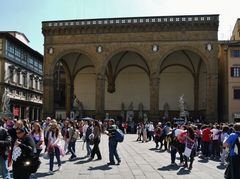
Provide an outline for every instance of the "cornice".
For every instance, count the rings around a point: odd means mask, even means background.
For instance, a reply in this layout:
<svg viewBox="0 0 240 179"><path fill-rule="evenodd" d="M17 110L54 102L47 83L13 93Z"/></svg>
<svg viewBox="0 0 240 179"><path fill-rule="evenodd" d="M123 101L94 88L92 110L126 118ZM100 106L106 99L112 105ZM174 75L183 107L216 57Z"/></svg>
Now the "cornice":
<svg viewBox="0 0 240 179"><path fill-rule="evenodd" d="M42 33L45 35L43 36L54 35L93 34L117 33L146 32L157 32L180 31L218 31L219 19L219 15L197 15L193 16L169 16L149 17L123 18L101 19L90 19L76 20L54 21L46 21L42 22Z"/></svg>

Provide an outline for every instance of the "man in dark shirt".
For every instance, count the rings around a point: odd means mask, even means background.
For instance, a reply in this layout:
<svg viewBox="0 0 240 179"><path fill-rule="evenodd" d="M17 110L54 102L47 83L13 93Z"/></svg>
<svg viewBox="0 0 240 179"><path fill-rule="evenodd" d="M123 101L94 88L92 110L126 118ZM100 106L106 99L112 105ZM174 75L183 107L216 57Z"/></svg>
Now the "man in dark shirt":
<svg viewBox="0 0 240 179"><path fill-rule="evenodd" d="M109 157L110 163L109 161L108 165L115 165L114 157L114 155L117 161L117 165L119 165L121 161L121 160L118 154L117 150L117 146L118 142L115 139L115 135L117 127L118 128L116 124L115 126L115 121L114 119L110 119L108 123L108 125L107 132L106 132L109 137Z"/></svg>
<svg viewBox="0 0 240 179"><path fill-rule="evenodd" d="M10 179L10 176L8 168L8 157L9 149L11 142L11 138L6 129L2 127L2 119L0 122L0 163L1 167L0 168L1 170L0 175L2 175L3 179Z"/></svg>

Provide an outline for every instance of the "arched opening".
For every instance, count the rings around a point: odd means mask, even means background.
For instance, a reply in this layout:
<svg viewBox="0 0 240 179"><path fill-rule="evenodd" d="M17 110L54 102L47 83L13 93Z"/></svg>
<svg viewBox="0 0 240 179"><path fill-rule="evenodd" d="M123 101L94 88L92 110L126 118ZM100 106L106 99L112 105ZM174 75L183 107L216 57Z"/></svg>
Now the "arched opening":
<svg viewBox="0 0 240 179"><path fill-rule="evenodd" d="M105 90L105 110L110 116L121 119L124 121L137 121L143 119L143 113L149 111L149 79L150 71L148 65L143 57L137 53L132 51L122 51L113 56L107 64L105 73L106 77Z"/></svg>
<svg viewBox="0 0 240 179"><path fill-rule="evenodd" d="M184 108L186 112L187 117L199 118L203 118L206 114L206 106L207 84L207 69L206 65L201 57L196 53L192 51L188 50L178 50L169 54L163 61L160 66L160 75L159 98L159 110L163 113L164 118L168 118L179 117L180 113L179 100L182 95L184 99Z"/></svg>
<svg viewBox="0 0 240 179"><path fill-rule="evenodd" d="M73 52L62 56L55 65L54 72L54 107L55 115L57 119L63 119L67 117L72 117L70 118L78 119L90 113L95 109L95 100L94 96L95 90L95 85L91 85L91 88L89 88L89 84L95 84L95 77L94 66L90 59L85 55L81 53ZM91 94L89 89L91 89Z"/></svg>

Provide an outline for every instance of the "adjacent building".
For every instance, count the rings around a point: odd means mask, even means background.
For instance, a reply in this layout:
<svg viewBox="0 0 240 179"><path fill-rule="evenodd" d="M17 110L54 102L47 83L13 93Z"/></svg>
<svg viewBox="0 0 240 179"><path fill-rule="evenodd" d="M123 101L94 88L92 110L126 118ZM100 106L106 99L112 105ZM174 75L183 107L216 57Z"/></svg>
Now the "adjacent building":
<svg viewBox="0 0 240 179"><path fill-rule="evenodd" d="M220 41L219 66L219 115L220 119L224 121L235 122L240 120L240 19L237 19L237 21L234 27L232 34L231 40L229 41Z"/></svg>
<svg viewBox="0 0 240 179"><path fill-rule="evenodd" d="M43 56L38 52L34 50L28 46L29 41L26 36L22 33L13 31L0 32L0 96L1 102L4 92L10 99L10 110L15 118L22 119L28 118L31 120L40 120L42 116L42 107L43 85L43 81L42 77L43 73Z"/></svg>

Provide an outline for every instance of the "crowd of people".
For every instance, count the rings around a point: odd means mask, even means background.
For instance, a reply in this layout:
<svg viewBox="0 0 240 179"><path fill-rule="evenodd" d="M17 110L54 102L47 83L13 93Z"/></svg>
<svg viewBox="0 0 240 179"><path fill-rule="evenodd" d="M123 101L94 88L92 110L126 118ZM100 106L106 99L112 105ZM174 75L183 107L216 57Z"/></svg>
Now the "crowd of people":
<svg viewBox="0 0 240 179"><path fill-rule="evenodd" d="M49 168L48 175L54 174L54 156L57 161L57 171L61 170L62 162L61 157L70 153L69 161L77 160L76 147L76 140L83 139L85 146L89 163L96 156L98 160L103 160L99 146L101 139L101 135L104 133L109 136L109 161L108 165L120 165L121 161L117 148L118 143L115 139L115 135L118 128L121 128L125 133L129 132L127 123L120 124L113 119L103 122L96 120L82 120L76 121L68 119L58 122L54 119L47 117L43 124L37 121L31 122L27 120L22 120L0 119L0 160L2 176L5 179L10 179L9 166L12 166L12 175L14 179L29 179L31 174L35 172L40 164L30 160L34 157L39 159L40 153L44 158L49 160ZM232 179L236 179L240 174L240 123L232 124L201 124L199 123L179 124L167 122L163 124L159 122L156 126L151 122L144 123L139 123L136 127L136 133L138 134L137 141L144 142L154 141L156 145L156 150L168 151L170 155L171 166L177 165L192 171L194 159L197 156L205 160L214 160L227 167L225 172L226 178L228 175ZM180 160L178 165L175 160L178 153Z"/></svg>
<svg viewBox="0 0 240 179"><path fill-rule="evenodd" d="M96 155L98 160L103 160L99 146L101 139L101 134L104 133L109 136L109 161L108 165L120 164L121 160L118 154L117 147L118 142L114 140L116 130L118 127L115 123L114 119L109 120L103 124L100 121L91 119L78 121L67 119L61 122L58 122L54 119L47 117L43 123L36 121L32 122L32 123L27 120L13 120L4 118L0 120L0 171L0 175L5 179L10 179L9 167L12 166L12 177L15 179L29 179L31 175L36 172L41 163L39 159L40 154L42 154L44 158L49 160L49 169L48 174L50 175L54 174L54 156L57 161L57 168L55 171L61 170L62 162L60 158L66 154L70 154L70 161L78 159L75 148L77 139L83 139L86 149L89 163ZM115 163L114 156L118 162Z"/></svg>
<svg viewBox="0 0 240 179"><path fill-rule="evenodd" d="M197 156L205 160L214 160L222 165L226 167L225 178L238 179L240 175L240 123L232 124L217 123L213 124L190 123L188 124L179 124L167 122L163 124L159 122L155 127L153 132L152 128L153 124L151 122L146 124L140 123L138 124L137 131L138 136L137 141L147 142L153 139L156 144L156 150L168 151L170 154L171 164L172 166L177 165L176 160L176 156L178 152L180 160L178 165L188 169L192 171L194 158Z"/></svg>

